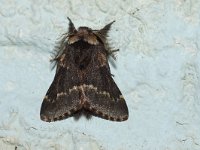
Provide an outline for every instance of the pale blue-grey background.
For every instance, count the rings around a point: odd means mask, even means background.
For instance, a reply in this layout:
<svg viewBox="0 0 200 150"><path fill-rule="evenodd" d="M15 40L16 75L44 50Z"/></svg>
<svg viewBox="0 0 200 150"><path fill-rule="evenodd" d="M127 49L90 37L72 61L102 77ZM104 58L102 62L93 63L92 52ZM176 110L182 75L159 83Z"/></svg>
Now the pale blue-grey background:
<svg viewBox="0 0 200 150"><path fill-rule="evenodd" d="M18 150L106 150L200 150L200 58L199 54L200 46L200 0L194 0L118 0L114 1L110 0L79 0L75 1L65 0L31 0L27 1L23 0L0 0L0 150L13 150L16 146ZM55 70L51 71L50 60L50 53L59 37L67 31L68 25L67 17L71 18L76 27L83 26L87 26L98 30L111 21L116 20L109 33L109 42L112 47L120 49L115 66L111 65L111 70L115 80L122 92L128 105L130 116L128 121L123 122L113 122L94 117L89 121L83 118L76 121L72 118L57 122L51 123L42 122L39 116L41 103L46 92L54 77Z"/></svg>

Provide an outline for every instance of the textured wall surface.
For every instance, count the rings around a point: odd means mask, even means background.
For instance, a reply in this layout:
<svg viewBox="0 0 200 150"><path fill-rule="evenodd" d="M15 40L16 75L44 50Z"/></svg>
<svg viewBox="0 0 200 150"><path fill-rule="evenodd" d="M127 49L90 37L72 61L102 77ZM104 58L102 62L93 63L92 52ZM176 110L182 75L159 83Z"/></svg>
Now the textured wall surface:
<svg viewBox="0 0 200 150"><path fill-rule="evenodd" d="M152 150L200 150L200 144L200 26L200 0L123 0L78 0L74 1L60 0L0 0L0 150L7 150L48 150ZM112 47L121 49L117 56L117 60L111 67L111 71L128 104L130 116L128 121L122 122L113 122L94 117L88 120L83 117L77 121L72 118L57 122L49 123L41 121L39 116L41 103L46 92L54 77L55 70L51 71L50 62L50 53L53 49L55 43L63 33L67 31L68 25L67 17L71 18L76 27L81 26L88 26L94 29L99 29L111 21L116 20L109 34L109 41Z"/></svg>

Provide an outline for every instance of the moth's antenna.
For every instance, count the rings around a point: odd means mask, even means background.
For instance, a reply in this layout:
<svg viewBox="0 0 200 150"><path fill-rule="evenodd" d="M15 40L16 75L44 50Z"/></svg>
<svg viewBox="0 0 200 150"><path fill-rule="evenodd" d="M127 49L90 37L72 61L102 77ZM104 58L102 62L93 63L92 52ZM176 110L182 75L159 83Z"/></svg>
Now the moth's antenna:
<svg viewBox="0 0 200 150"><path fill-rule="evenodd" d="M66 18L69 20L69 24L68 31L70 33L74 33L72 32L76 31L76 29L73 23L69 17Z"/></svg>

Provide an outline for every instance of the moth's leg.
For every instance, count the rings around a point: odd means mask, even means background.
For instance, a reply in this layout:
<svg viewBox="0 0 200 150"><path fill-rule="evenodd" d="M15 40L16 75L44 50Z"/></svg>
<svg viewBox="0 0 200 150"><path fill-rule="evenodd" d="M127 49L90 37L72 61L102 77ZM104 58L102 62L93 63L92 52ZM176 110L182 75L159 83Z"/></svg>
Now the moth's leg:
<svg viewBox="0 0 200 150"><path fill-rule="evenodd" d="M115 61L116 59L116 52L120 51L118 50L120 49L112 49L114 50L108 49L107 52L108 52L108 56L111 56Z"/></svg>

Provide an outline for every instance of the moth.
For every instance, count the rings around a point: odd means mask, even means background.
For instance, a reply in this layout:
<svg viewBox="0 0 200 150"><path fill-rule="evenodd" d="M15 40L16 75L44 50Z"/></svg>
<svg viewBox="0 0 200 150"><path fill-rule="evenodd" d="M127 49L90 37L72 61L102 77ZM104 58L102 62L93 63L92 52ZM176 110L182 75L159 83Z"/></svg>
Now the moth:
<svg viewBox="0 0 200 150"><path fill-rule="evenodd" d="M56 49L56 53L54 59L56 67L56 73L54 79L47 92L43 100L41 107L40 116L41 120L49 122L60 120L73 116L74 114L83 110L87 111L92 115L105 119L115 121L124 121L128 119L128 108L124 99L119 89L113 79L108 62L108 57L113 55L116 50L110 50L106 40L107 34L110 28L114 21L108 24L103 28L99 30L93 30L87 27L79 27L77 30L71 20L68 17L69 23L68 33L64 34L59 44Z"/></svg>

